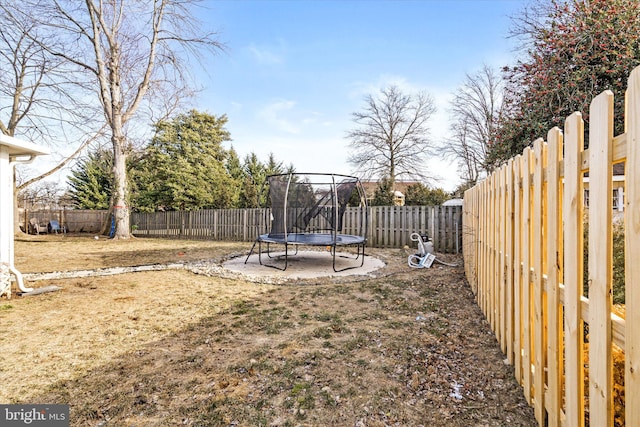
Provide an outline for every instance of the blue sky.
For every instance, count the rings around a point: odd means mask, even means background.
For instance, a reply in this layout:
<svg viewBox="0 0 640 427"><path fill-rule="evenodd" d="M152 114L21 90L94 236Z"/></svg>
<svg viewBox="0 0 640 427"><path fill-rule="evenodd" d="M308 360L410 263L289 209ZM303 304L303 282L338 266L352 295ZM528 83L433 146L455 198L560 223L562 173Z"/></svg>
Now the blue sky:
<svg viewBox="0 0 640 427"><path fill-rule="evenodd" d="M203 89L190 107L216 115L227 114L233 146L241 158L253 152L264 162L272 152L278 161L293 165L298 172L354 173L353 167L348 164L349 144L346 133L353 128L352 113L364 110L364 98L368 95L376 96L382 88L394 84L407 94L425 90L434 100L437 111L429 123L433 145L441 144L448 137L449 121L447 110L453 93L467 75L477 72L484 64L497 67L515 63L514 40L507 38L512 16L518 14L529 0L206 0L196 12L204 27L217 33L219 41L227 47L223 52L203 58L201 64L193 64L194 83ZM459 184L456 163L434 157L426 162L426 172L434 178L429 184L451 191ZM53 150L53 154L21 168L25 176L49 167L42 166L60 160L64 153ZM64 187L67 176L63 173L51 178Z"/></svg>
<svg viewBox="0 0 640 427"><path fill-rule="evenodd" d="M515 40L507 38L512 16L517 15L529 0L205 0L195 14L201 19L203 27L218 34L218 40L226 46L225 51L202 58L201 64L193 64L194 85L202 89L192 105L184 106L217 115L227 114L233 146L241 158L253 151L265 162L270 152L286 165L293 164L297 171L354 174L353 167L347 163L349 144L346 133L353 128L352 113L364 110L364 96L378 94L381 89L393 84L407 94L425 90L434 100L437 111L429 123L431 139L436 146L447 138L449 126L448 108L452 94L468 74L474 74L485 64L498 68L515 62ZM459 183L456 163L433 157L426 161L426 172L434 179L427 183L451 192ZM58 148L31 164L20 168L19 173L26 178L43 172L71 153ZM65 186L69 167L46 180Z"/></svg>
<svg viewBox="0 0 640 427"><path fill-rule="evenodd" d="M298 172L326 172L351 174L353 169L347 162L349 151L346 132L354 127L350 114L363 110L365 95L376 95L381 88L394 83L406 93L426 91L433 97L438 111L430 122L432 140L437 144L447 137L448 123L447 109L452 93L463 81L466 73L475 73L484 63L497 67L513 63L515 42L506 36L513 16L527 3L514 0L401 0L397 1L367 0L340 1L336 0L214 0L205 2L205 8L198 14L206 26L218 32L218 39L226 45L226 51L205 60L206 71L198 72L199 82L203 89L194 108L217 115L226 114L229 119L227 128L231 133L234 147L241 158L253 151L264 161L271 151L279 161L294 165ZM428 172L436 179L432 184L452 191L458 183L455 163L434 159L427 163Z"/></svg>

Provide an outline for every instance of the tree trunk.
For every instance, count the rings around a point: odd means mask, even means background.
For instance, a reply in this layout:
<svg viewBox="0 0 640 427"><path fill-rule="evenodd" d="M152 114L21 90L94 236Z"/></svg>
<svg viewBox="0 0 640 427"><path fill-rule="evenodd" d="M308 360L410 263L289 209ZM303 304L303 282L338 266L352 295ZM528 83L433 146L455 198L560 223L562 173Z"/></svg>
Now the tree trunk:
<svg viewBox="0 0 640 427"><path fill-rule="evenodd" d="M115 230L114 239L127 239L131 237L130 228L130 220L128 202L128 189L126 165L126 157L125 138L122 131L121 115L114 115L114 119L112 127L112 140L114 152L114 167L113 165L114 177L113 213L115 220Z"/></svg>
<svg viewBox="0 0 640 427"><path fill-rule="evenodd" d="M394 155L393 151L390 152L390 153L389 175L389 180L390 190L393 194L395 197L396 175Z"/></svg>

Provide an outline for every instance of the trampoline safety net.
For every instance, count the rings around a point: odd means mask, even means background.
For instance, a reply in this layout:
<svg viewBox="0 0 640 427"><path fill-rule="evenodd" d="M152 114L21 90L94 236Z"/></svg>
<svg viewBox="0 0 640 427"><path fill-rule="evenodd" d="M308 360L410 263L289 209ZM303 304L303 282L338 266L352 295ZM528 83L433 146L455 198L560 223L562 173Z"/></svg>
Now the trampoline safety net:
<svg viewBox="0 0 640 427"><path fill-rule="evenodd" d="M288 174L286 175L275 175L268 177L272 215L271 229L269 233L270 237L278 237L284 234L306 232L317 233L321 232L340 233L343 229L343 219L346 208L360 181L354 177L330 175L308 175ZM362 203L359 193L357 190L352 200L358 204ZM330 178L330 181L326 179L318 181L319 177Z"/></svg>
<svg viewBox="0 0 640 427"><path fill-rule="evenodd" d="M364 248L366 240L367 214L366 198L363 186L357 177L334 174L291 173L287 174L272 175L268 177L271 212L271 226L268 234L259 235L255 242L260 244L264 241L268 244L277 243L285 245L284 259L285 263L283 268L268 264L264 265L286 269L288 255L288 244L332 247L335 271L335 246L358 246L358 256L364 257ZM349 225L348 233L343 233L344 225L343 221L346 210L349 206L360 209ZM261 262L262 249L260 245L258 253ZM255 244L249 255L254 252Z"/></svg>

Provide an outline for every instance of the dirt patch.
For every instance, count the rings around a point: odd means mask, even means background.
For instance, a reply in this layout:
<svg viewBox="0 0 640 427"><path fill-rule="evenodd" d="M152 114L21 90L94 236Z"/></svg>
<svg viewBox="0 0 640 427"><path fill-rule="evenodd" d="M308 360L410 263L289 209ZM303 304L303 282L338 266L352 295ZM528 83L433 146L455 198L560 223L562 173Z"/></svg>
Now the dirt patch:
<svg viewBox="0 0 640 427"><path fill-rule="evenodd" d="M292 251L285 257L283 252L264 253L260 255L254 254L248 257L244 255L226 260L222 266L226 270L237 273L241 277L251 281L274 283L287 283L293 281L322 278L328 279L333 278L358 276L375 277L378 270L384 267L384 262L370 254L363 257L359 254L351 252L337 252L334 259L330 250L305 250Z"/></svg>
<svg viewBox="0 0 640 427"><path fill-rule="evenodd" d="M398 426L440 425L469 426L537 425L528 406L464 278L462 267L435 266L431 269L408 269L405 250L366 250L386 263L375 277L316 278L276 286L246 281L179 270L133 273L102 277L44 281L37 286L56 284L65 288L57 293L0 301L0 337L5 364L0 365L0 402L70 403L72 426L172 425L225 426L291 425ZM132 245L147 245L146 253L165 254L165 263L187 256L185 242L135 239ZM121 252L107 245L108 255L100 260L87 239L85 253L94 268L112 267L121 262L130 265L131 248L122 243ZM202 245L191 250L207 255L199 259L221 263L231 253L242 253L249 245L196 242ZM25 262L35 250L28 242L16 242L16 251ZM462 263L459 257L441 255L444 261ZM62 246L56 250L58 261L66 262ZM150 258L141 257L138 264L150 264ZM27 264L17 266L27 273Z"/></svg>

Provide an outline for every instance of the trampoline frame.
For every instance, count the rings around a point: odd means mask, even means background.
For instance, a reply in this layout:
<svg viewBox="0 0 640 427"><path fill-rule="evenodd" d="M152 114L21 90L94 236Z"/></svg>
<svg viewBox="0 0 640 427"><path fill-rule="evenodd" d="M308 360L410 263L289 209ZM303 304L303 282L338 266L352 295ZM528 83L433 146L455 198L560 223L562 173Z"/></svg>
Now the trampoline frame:
<svg viewBox="0 0 640 427"><path fill-rule="evenodd" d="M281 207L283 228L283 232L262 234L256 238L250 251L245 260L245 265L258 244L258 261L262 265L284 271L288 268L289 256L298 255L298 246L316 246L329 248L332 258L332 266L335 273L364 266L367 229L368 225L368 212L365 192L361 182L357 177L337 174L309 173L288 173L268 176L267 178L288 177L284 198L284 203ZM331 182L314 183L318 185L330 185L332 190L332 198L333 222L332 229L323 229L311 231L305 230L301 232L288 232L293 227L287 224L288 199L291 182L294 176L330 177ZM364 214L360 218L360 227L361 235L344 234L340 233L342 226L342 216L345 212L339 213L338 186L343 183L336 183L336 178L342 178L342 180L354 180L355 184L351 194L356 190L359 194ZM360 260L360 264L337 269L336 265L337 247L356 246L357 250L355 261ZM284 265L280 266L274 263L263 263L262 258L262 253L266 253L269 258L284 258ZM284 245L284 255L273 255L271 248L272 244ZM289 245L295 246L295 252L290 254ZM263 251L262 243L266 243L266 251ZM319 200L311 210L318 207Z"/></svg>

